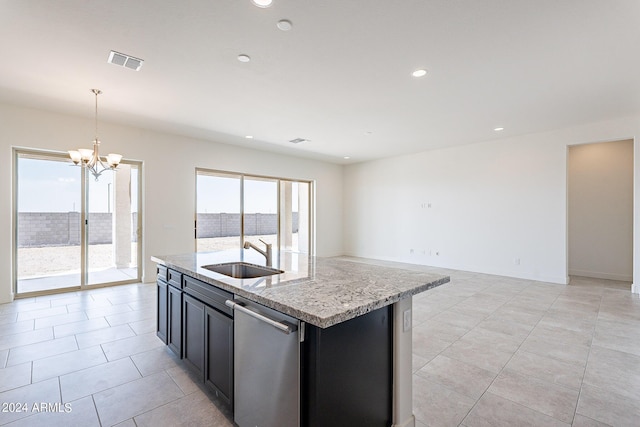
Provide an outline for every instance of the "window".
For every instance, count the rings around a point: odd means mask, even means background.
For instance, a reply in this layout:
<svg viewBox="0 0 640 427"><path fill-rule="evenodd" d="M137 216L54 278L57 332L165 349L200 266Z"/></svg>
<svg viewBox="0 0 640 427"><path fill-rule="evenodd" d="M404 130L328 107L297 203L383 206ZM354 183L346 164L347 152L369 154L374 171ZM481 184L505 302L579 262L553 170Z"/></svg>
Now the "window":
<svg viewBox="0 0 640 427"><path fill-rule="evenodd" d="M257 244L261 240L274 245L275 248L303 253L311 253L312 244L311 233L311 182L269 177L264 177L196 169L196 250L200 252L205 251L240 248L245 240Z"/></svg>

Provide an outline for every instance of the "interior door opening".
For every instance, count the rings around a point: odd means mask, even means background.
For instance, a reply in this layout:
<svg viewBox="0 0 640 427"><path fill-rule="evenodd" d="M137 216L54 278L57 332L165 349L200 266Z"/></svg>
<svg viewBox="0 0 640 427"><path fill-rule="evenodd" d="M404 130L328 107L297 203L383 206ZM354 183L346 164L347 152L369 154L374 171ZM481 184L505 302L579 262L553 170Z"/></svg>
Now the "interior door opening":
<svg viewBox="0 0 640 427"><path fill-rule="evenodd" d="M568 273L570 277L582 277L629 282L633 281L633 170L634 156L633 139L618 141L568 146L567 162L568 202Z"/></svg>

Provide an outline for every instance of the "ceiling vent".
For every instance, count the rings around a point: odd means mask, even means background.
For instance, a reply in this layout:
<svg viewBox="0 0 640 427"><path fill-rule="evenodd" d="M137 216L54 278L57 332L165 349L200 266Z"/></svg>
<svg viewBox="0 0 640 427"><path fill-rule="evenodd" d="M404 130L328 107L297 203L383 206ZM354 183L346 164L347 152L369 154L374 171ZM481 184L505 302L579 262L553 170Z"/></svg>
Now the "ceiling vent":
<svg viewBox="0 0 640 427"><path fill-rule="evenodd" d="M139 71L142 66L144 62L143 60L124 54L115 51L111 51L109 55L108 62L109 63L121 66L137 71Z"/></svg>
<svg viewBox="0 0 640 427"><path fill-rule="evenodd" d="M309 140L302 138L296 138L289 141L290 142L296 144L309 141Z"/></svg>

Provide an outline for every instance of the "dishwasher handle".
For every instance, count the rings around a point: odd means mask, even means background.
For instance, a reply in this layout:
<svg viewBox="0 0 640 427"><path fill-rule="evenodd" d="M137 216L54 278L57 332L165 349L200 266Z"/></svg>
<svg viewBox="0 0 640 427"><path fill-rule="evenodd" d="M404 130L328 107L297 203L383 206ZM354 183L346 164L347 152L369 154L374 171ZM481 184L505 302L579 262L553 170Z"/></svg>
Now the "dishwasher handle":
<svg viewBox="0 0 640 427"><path fill-rule="evenodd" d="M294 325L288 324L283 322L279 322L261 314L252 310L251 310L243 305L232 300L226 300L224 304L234 310L237 310L248 315L266 323L274 327L280 331L288 335L292 332L295 332L298 328Z"/></svg>

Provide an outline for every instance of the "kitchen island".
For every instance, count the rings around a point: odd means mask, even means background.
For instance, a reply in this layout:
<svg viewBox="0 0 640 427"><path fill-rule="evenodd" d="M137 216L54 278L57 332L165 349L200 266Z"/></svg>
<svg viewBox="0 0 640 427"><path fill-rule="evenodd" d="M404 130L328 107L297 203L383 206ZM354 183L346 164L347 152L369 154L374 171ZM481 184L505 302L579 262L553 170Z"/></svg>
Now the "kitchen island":
<svg viewBox="0 0 640 427"><path fill-rule="evenodd" d="M265 260L258 253L241 249L224 251L151 257L158 265L158 334L174 352L195 367L204 380L233 408L237 425L302 425L306 426L349 425L413 426L411 383L411 296L448 282L448 277L427 272L417 266L340 258L322 258L287 252L276 253L271 275L251 278L236 278L211 270L210 266L233 262L265 266ZM254 317L271 318L275 324L255 335L254 319L244 320L245 312ZM274 365L257 373L256 368L266 359L272 359ZM281 381L279 375L284 371L296 373L293 378ZM278 417L284 413L291 414L294 418L269 421L271 415ZM269 347L275 353L267 358ZM266 389L260 392L260 382ZM251 396L256 390L259 397ZM256 406L264 407L257 412Z"/></svg>

